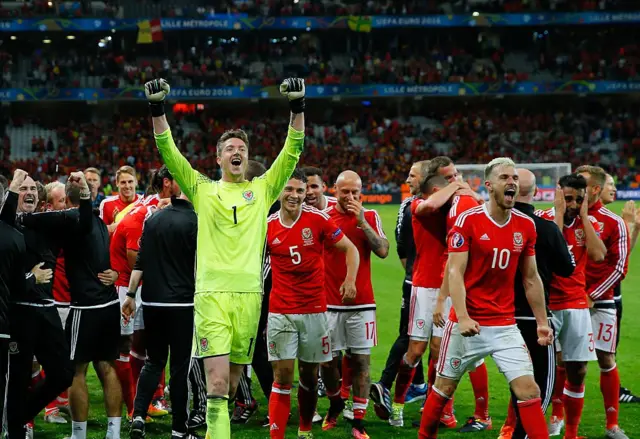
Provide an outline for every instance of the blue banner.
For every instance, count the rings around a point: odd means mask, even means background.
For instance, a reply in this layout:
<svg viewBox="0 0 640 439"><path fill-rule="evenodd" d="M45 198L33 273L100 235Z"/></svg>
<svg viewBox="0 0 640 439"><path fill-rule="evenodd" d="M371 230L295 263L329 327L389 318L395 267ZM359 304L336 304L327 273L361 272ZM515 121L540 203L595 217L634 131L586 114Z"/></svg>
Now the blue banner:
<svg viewBox="0 0 640 439"><path fill-rule="evenodd" d="M324 86L312 85L306 86L306 97L311 98L331 98L335 97L354 98L433 96L475 96L573 94L597 94L640 93L640 81L578 81L532 82L528 81L510 85L502 83L454 83L419 85L387 85L381 84ZM144 89L131 87L114 89L72 88L55 89L45 88L18 88L0 89L0 102L41 101L74 101L123 100L145 100ZM277 86L264 87L254 86L244 87L195 87L191 88L179 87L172 88L168 99L183 101L225 99L280 98Z"/></svg>
<svg viewBox="0 0 640 439"><path fill-rule="evenodd" d="M640 12L599 12L565 13L542 12L537 13L499 14L434 15L418 16L350 16L328 17L249 17L242 15L211 15L201 19L175 18L161 18L162 31L183 30L253 30L262 29L285 30L311 30L337 28L363 32L368 32L373 29L396 28L482 27L505 27L555 25L590 25L633 24L640 23ZM132 19L84 18L77 19L44 18L40 19L20 19L0 21L0 32L43 31L88 31L137 30L139 22L150 18Z"/></svg>

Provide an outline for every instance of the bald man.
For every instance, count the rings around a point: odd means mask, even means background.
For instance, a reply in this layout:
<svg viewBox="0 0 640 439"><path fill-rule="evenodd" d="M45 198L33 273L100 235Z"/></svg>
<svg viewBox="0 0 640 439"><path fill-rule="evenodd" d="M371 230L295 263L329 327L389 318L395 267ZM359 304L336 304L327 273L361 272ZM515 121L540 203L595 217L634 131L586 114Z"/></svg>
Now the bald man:
<svg viewBox="0 0 640 439"><path fill-rule="evenodd" d="M330 344L334 360L324 365L322 373L330 403L329 411L323 422L323 431L335 428L337 424L337 417L344 408L349 397L350 389L346 386L340 389L337 357L340 350L348 351L343 360L343 383L348 383L351 374L353 383L353 423L352 436L357 439L368 439L363 422L367 408L370 383L369 371L371 350L377 343L376 326L376 308L371 278L371 252L382 258L386 258L389 251L389 243L383 231L380 217L375 210L365 209L360 202L362 182L358 174L352 171L345 171L338 176L335 186L338 203L325 211L345 234L356 246L360 255L360 264L355 281L357 292L355 300L346 300L343 296L341 287L347 275L345 254L332 248L326 248L324 257L326 273L325 279L329 325L331 329Z"/></svg>
<svg viewBox="0 0 640 439"><path fill-rule="evenodd" d="M568 277L573 273L574 269L573 261L562 233L554 222L543 219L534 214L535 209L532 203L537 192L536 179L532 172L520 167L517 171L519 176L520 186L519 194L516 199L515 208L533 219L537 230L536 249L536 259L538 271L543 284L547 305L549 294L549 287L553 275ZM546 411L551 399L554 387L555 373L555 354L553 346L541 346L537 343L538 338L535 319L526 297L521 274L517 273L515 284L515 295L516 321L531 355L534 371L534 378L540 389L543 410ZM512 397L507 419L501 430L500 438L524 439L526 435L517 413L516 399L512 392Z"/></svg>

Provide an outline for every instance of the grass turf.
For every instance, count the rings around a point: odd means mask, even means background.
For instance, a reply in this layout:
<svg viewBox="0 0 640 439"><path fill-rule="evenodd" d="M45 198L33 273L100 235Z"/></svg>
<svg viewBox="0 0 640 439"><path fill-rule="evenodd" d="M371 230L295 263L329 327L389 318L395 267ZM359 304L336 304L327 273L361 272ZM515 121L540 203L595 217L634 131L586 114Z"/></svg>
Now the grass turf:
<svg viewBox="0 0 640 439"><path fill-rule="evenodd" d="M384 260L373 257L373 280L378 308L378 347L373 350L371 365L371 380L379 379L390 347L397 336L400 307L403 272L395 251L394 229L398 205L374 206L379 212L392 249L388 258ZM620 372L622 385L640 393L640 377L634 373L640 364L639 351L634 351L640 344L640 321L635 321L635 312L640 306L640 250L632 254L628 275L623 284L625 315L622 326L621 348L617 361ZM586 387L586 398L580 434L592 438L604 437L604 425L605 415L599 385L599 373L597 363L590 363ZM506 382L498 372L492 360L488 359L490 394L490 410L494 424L493 431L468 434L476 438L496 438L506 414L509 395ZM419 419L420 402L405 406L405 427L400 429L390 427L387 423L377 419L370 405L367 417L367 431L372 438L389 437L417 437L417 430L410 427L411 421ZM106 420L103 407L102 391L95 375L91 370L89 378L90 400L91 405L87 436L91 439L102 439L106 430ZM256 382L253 387L255 395L260 404L259 411L245 426L232 426L232 436L238 439L269 438L268 430L260 427L260 422L269 410ZM456 395L455 409L460 426L467 416L472 415L474 408L473 397L468 378L463 378ZM640 437L640 405L622 404L620 410L620 424L630 438ZM64 425L45 424L41 414L36 421L36 433L37 438L60 439L71 434L70 424ZM171 434L170 417L165 417L147 426L147 438L167 437ZM329 432L322 432L319 426L314 426L315 437L333 439L351 437L347 421L340 420L337 428ZM287 438L295 438L297 431L297 404L295 396L291 399L293 415L287 430ZM440 437L451 438L461 436L454 430L441 430ZM319 399L319 412L324 415L328 406L327 398ZM611 207L614 212L620 213L623 202L615 202ZM128 426L123 424L122 437L128 437Z"/></svg>

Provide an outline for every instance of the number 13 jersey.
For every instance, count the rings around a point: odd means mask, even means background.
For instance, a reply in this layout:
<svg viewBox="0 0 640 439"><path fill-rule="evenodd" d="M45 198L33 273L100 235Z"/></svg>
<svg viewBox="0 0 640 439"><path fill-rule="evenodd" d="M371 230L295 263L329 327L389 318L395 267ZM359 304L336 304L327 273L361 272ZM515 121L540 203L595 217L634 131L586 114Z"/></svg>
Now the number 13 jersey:
<svg viewBox="0 0 640 439"><path fill-rule="evenodd" d="M499 225L490 217L485 204L462 213L448 235L448 253L468 252L468 261L464 276L466 292L466 304L469 316L483 326L505 326L515 324L514 286L515 276L522 258L528 256L535 256L536 229L533 220L513 208L505 225ZM454 322L458 321L453 307L449 318Z"/></svg>
<svg viewBox="0 0 640 439"><path fill-rule="evenodd" d="M284 225L280 218L280 211L269 216L267 230L267 244L272 272L272 286L269 303L269 312L283 314L305 314L326 312L327 306L325 287L325 273L323 257L325 245L331 247L342 239L344 234L327 214L304 204L300 216L291 226Z"/></svg>

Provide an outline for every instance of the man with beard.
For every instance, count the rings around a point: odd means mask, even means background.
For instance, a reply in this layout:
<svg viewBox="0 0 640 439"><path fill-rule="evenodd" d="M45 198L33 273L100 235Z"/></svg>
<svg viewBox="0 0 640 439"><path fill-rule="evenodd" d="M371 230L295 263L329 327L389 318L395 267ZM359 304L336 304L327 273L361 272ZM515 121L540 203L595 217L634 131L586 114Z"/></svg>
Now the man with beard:
<svg viewBox="0 0 640 439"><path fill-rule="evenodd" d="M14 298L11 314L13 318L11 332L13 345L10 372L10 382L8 396L8 430L10 438L25 437L24 425L60 394L64 390L70 386L73 378L73 369L70 359L69 347L62 327L60 318L54 306L52 283L30 285L24 296ZM73 218L61 228L52 227L44 212L32 216L45 215L39 220L37 228L19 226L24 235L28 256L28 265L35 265L42 262L44 268L54 270L60 243L58 241L60 234L68 230L84 231L90 228L92 211L89 190L83 175L79 172L70 174L71 184L81 187L86 196L80 206L79 215ZM38 203L37 188L32 178L27 177L19 188L18 212L26 214L33 213ZM43 368L46 377L29 390L30 367L34 354Z"/></svg>
<svg viewBox="0 0 640 439"><path fill-rule="evenodd" d="M428 173L429 161L420 161L413 164L406 181L410 189L411 197L404 200L399 209L395 231L398 255L405 271L405 278L403 279L399 334L389 352L384 370L379 381L372 384L370 394L376 413L383 418L388 418L391 411L391 400L390 391L396 378L400 363L409 346L409 339L408 330L410 311L409 307L411 296L413 267L416 254L416 248L413 233L411 210L411 204L421 193L420 186ZM409 391L414 387L417 391L414 401L421 400L417 394L425 385L422 359L416 368L412 386ZM422 399L426 398L426 387L422 393ZM386 413L380 412L383 406Z"/></svg>
<svg viewBox="0 0 640 439"><path fill-rule="evenodd" d="M306 175L307 181L307 191L305 201L305 203L319 210L324 211L337 203L337 199L335 197L323 195L327 191L327 187L323 179L323 173L321 169L316 167L303 167L302 172Z"/></svg>
<svg viewBox="0 0 640 439"><path fill-rule="evenodd" d="M515 323L514 286L516 273L521 267L527 297L537 321L538 343L549 346L553 341L553 332L548 325L542 284L537 269L535 258L536 229L532 219L513 209L518 191L518 177L513 160L506 158L496 158L485 167L485 184L490 196L489 203L468 210L459 216L448 237L448 260L447 273L453 308L443 336L444 341L437 368L437 378L425 404L418 437L422 439L436 439L442 411L455 390L462 375L482 358L491 355L518 398L518 405L525 430L531 439L547 439L548 434L541 406L540 391L533 378L533 366L523 339Z"/></svg>

